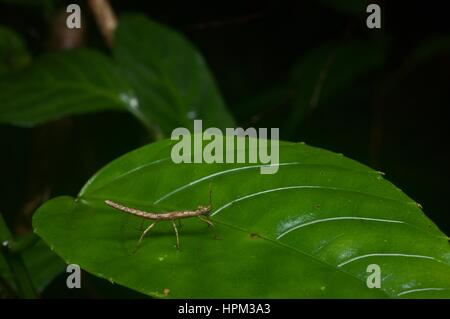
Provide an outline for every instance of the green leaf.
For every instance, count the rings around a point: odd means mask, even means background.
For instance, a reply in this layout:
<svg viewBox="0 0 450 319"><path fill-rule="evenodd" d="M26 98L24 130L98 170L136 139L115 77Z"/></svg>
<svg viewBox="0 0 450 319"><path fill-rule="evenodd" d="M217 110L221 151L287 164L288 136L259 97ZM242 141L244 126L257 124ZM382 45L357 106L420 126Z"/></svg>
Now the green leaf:
<svg viewBox="0 0 450 319"><path fill-rule="evenodd" d="M280 165L277 174L261 176L259 164L174 164L170 157L173 141L166 140L138 149L114 161L102 169L88 181L76 199L66 196L52 199L39 208L33 219L34 230L67 262L76 263L90 273L152 296L181 298L244 297L334 298L399 297L450 297L450 249L446 237L423 213L417 204L375 171L344 156L302 144L280 142ZM181 250L176 250L172 224L162 221L150 232L137 252L132 254L141 233L137 230L142 219L118 211L105 205L104 200L109 199L134 207L150 211L184 210L207 204L209 184L211 185L213 209L212 216L216 234L198 219L184 219L180 231ZM369 289L366 284L368 274L366 270L371 263L381 266L381 289Z"/></svg>
<svg viewBox="0 0 450 319"><path fill-rule="evenodd" d="M289 118L286 130L291 133L298 125L306 113L322 105L335 99L346 90L352 90L352 84L362 76L369 74L382 66L385 60L385 56L387 45L386 41L353 41L349 42L336 44L328 44L307 53L293 66L291 77L291 85L295 93L293 104L294 110L292 116Z"/></svg>
<svg viewBox="0 0 450 319"><path fill-rule="evenodd" d="M174 128L179 126L192 128L193 119L202 119L207 127L213 126L222 128L234 126L234 121L226 109L222 98L202 56L182 35L153 21L141 15L128 15L121 18L115 37L114 56L126 79L130 82L137 93L145 117L150 119L152 127L164 135L169 135Z"/></svg>
<svg viewBox="0 0 450 319"><path fill-rule="evenodd" d="M114 56L120 70L107 58L98 52L86 50L70 52L48 54L38 59L32 67L0 83L0 121L23 126L32 126L68 115L105 110L128 110L158 136L169 135L173 129L179 126L191 128L193 119L202 119L206 125L223 128L234 126L234 121L226 109L222 98L202 57L185 38L177 33L142 16L125 16L120 22L115 41Z"/></svg>
<svg viewBox="0 0 450 319"><path fill-rule="evenodd" d="M39 58L30 68L3 80L0 84L0 122L10 123L22 126L33 126L68 115L98 111L107 109L135 111L137 100L132 91L116 72L109 60L98 52L87 50L54 53L45 55Z"/></svg>
<svg viewBox="0 0 450 319"><path fill-rule="evenodd" d="M52 280L64 270L64 262L46 246L42 240L39 240L23 251L22 256L24 264L34 286L38 293L42 292ZM11 289L17 290L17 287L14 276L3 254L0 254L0 279L3 279ZM11 234L0 214L0 244L11 240ZM2 294L2 280L0 280L0 297ZM20 240L21 238L16 239Z"/></svg>
<svg viewBox="0 0 450 319"><path fill-rule="evenodd" d="M65 263L54 253L50 249L41 239L38 242L23 253L23 259L26 267L29 272L32 282L38 293L40 293L60 274L65 270ZM0 254L0 277L4 278L7 283L14 289L16 289L16 285L12 274L3 256Z"/></svg>
<svg viewBox="0 0 450 319"><path fill-rule="evenodd" d="M29 272L34 285L39 294L59 275L65 271L66 267L65 263L40 239L35 245L26 250L23 254L24 262Z"/></svg>
<svg viewBox="0 0 450 319"><path fill-rule="evenodd" d="M0 77L4 76L27 65L30 61L30 57L28 53L25 45L21 38L13 31L6 27L0 26Z"/></svg>

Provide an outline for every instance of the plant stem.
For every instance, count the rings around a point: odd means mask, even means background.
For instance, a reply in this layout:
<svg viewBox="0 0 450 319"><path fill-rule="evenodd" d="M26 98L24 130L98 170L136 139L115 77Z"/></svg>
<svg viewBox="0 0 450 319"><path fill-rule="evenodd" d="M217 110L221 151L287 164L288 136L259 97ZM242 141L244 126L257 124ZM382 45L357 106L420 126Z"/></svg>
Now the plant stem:
<svg viewBox="0 0 450 319"><path fill-rule="evenodd" d="M25 265L21 254L15 250L14 251L9 248L12 242L12 236L0 212L0 242L1 246L0 250L10 269L12 273L17 286L18 291L20 296L27 299L37 298L38 296L32 282L31 278ZM23 246L28 246L26 245L19 245L19 249Z"/></svg>
<svg viewBox="0 0 450 319"><path fill-rule="evenodd" d="M9 249L3 249L2 253L10 268L14 276L18 289L19 293L22 298L29 299L34 299L39 297L36 292L28 272L22 258L21 254L15 254L9 251Z"/></svg>
<svg viewBox="0 0 450 319"><path fill-rule="evenodd" d="M25 235L20 237L18 240L12 241L9 242L9 248L10 252L18 254L18 253L22 253L22 252L36 244L39 238L37 235L32 232L29 232L29 233Z"/></svg>

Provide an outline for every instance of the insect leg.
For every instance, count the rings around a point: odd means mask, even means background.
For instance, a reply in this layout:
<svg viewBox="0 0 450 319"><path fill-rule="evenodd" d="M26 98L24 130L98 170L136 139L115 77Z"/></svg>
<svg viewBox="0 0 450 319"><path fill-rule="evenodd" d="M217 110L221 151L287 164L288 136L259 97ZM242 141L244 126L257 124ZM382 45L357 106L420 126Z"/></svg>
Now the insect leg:
<svg viewBox="0 0 450 319"><path fill-rule="evenodd" d="M219 238L216 231L215 226L210 219L201 215L198 215L197 217L204 222L208 224L208 227L213 227L214 237L215 239L219 239Z"/></svg>
<svg viewBox="0 0 450 319"><path fill-rule="evenodd" d="M136 250L139 248L145 235L150 231L150 229L154 227L154 225L156 225L158 221L156 221L154 222L143 231L143 233L142 233L137 245Z"/></svg>
<svg viewBox="0 0 450 319"><path fill-rule="evenodd" d="M215 226L209 219L202 216L203 215L198 215L197 217L204 222L208 224L208 226L215 227Z"/></svg>
<svg viewBox="0 0 450 319"><path fill-rule="evenodd" d="M179 237L178 232L175 221L173 219L172 221L173 227L176 235L176 239L177 249L179 249Z"/></svg>

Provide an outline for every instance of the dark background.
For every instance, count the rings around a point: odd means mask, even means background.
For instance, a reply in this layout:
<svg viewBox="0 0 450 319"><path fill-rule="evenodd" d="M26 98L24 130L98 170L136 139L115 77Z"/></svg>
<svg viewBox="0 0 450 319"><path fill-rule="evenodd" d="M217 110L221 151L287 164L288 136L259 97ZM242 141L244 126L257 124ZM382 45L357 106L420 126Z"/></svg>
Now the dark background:
<svg viewBox="0 0 450 319"><path fill-rule="evenodd" d="M150 1L111 1L117 15L129 11L138 11L185 34L204 56L210 67L230 111L240 126L279 127L282 140L304 141L308 144L338 152L386 173L387 178L424 207L424 211L446 234L450 234L449 184L450 180L450 154L448 149L450 92L450 11L445 9L443 1L370 1L382 7L382 28L370 30L366 26L365 1L247 1L232 2ZM120 155L151 141L142 127L132 116L124 113L103 112L58 120L32 129L24 129L0 124L1 209L14 233L19 234L29 231L32 212L43 200L60 195L75 195L88 178L101 167ZM308 110L292 129L285 130L287 122L295 108L294 101L299 92L292 79L293 69L306 54L326 43L349 41L359 39L387 43L382 65L361 76L351 85L328 101ZM0 1L0 24L11 27L23 36L33 56L59 47L53 42L58 26L53 23L58 10L36 6L17 6ZM87 14L88 26L79 45L92 47L108 52L91 16ZM436 53L419 60L410 59L424 44L435 39L444 39L436 48ZM103 296L96 289L112 291L104 281L89 277L91 291L75 292L82 295ZM65 289L64 280L60 278L49 289L48 296L58 295L58 291ZM84 1L67 1L78 3L84 8ZM349 57L349 67L353 60L360 57ZM55 2L64 6L64 1Z"/></svg>

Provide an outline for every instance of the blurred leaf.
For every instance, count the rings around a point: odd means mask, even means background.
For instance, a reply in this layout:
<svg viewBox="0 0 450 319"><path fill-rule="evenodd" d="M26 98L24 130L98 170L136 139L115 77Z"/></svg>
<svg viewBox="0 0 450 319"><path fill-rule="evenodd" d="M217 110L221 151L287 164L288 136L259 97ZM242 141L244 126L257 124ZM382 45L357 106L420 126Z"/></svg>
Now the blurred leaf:
<svg viewBox="0 0 450 319"><path fill-rule="evenodd" d="M180 126L191 128L194 119L203 119L205 127L213 126L222 128L234 126L234 121L226 109L222 98L202 56L184 37L176 32L140 15L126 15L120 20L119 27L115 36L114 56L125 77L133 86L138 95L143 116L150 119L153 127L164 135L169 135L174 128Z"/></svg>
<svg viewBox="0 0 450 319"><path fill-rule="evenodd" d="M306 113L323 104L335 100L343 91L352 89L352 84L362 76L366 76L383 65L386 53L386 43L379 41L354 41L352 42L337 44L329 44L309 52L298 61L294 66L292 72L292 80L291 84L295 92L295 96L293 100L293 114L289 117L286 131L292 133L300 123Z"/></svg>
<svg viewBox="0 0 450 319"><path fill-rule="evenodd" d="M120 73L105 56L95 51L85 50L48 54L38 59L30 68L3 81L0 85L0 121L23 126L32 126L68 115L111 109L122 110L127 109L158 135L170 134L173 129L179 126L191 127L193 118L204 120L204 126L229 127L234 126L234 122L227 110L211 76L200 54L180 35L141 16L129 16L122 19L116 38L115 57L120 67ZM133 87L139 96L134 96Z"/></svg>
<svg viewBox="0 0 450 319"><path fill-rule="evenodd" d="M75 262L90 273L152 296L181 298L248 297L330 298L399 297L450 297L450 249L446 237L423 213L417 204L376 172L363 165L337 154L302 144L280 143L280 169L275 175L262 175L258 164L174 164L169 158L174 141L165 140L133 151L107 165L88 181L76 199L66 196L52 199L39 208L33 219L34 230L67 262ZM207 204L209 184L212 188L213 206L212 216L219 239L199 219L185 219L180 230L181 250L175 248L175 238L171 223L161 222L150 233L136 254L131 254L140 235L136 229L121 233L124 218L128 217L137 229L142 219L115 210L105 205L104 200L109 199L149 211L184 210ZM379 264L382 272L381 289L369 289L366 284L369 264Z"/></svg>
<svg viewBox="0 0 450 319"><path fill-rule="evenodd" d="M15 288L13 275L7 262L1 250L0 252L0 297L4 296L5 297L12 297L8 295L14 292L8 290L13 289ZM0 214L0 245L0 249L2 249L3 243L11 238L11 234L5 222L1 213ZM5 282L8 287L5 287Z"/></svg>
<svg viewBox="0 0 450 319"><path fill-rule="evenodd" d="M65 270L65 264L57 255L53 253L43 241L39 240L38 242L23 253L24 262L29 272L35 288L37 289L38 293L41 293L47 286L54 279ZM2 255L0 255L0 276L5 279L8 284L14 289L16 288L13 276L7 264Z"/></svg>
<svg viewBox="0 0 450 319"><path fill-rule="evenodd" d="M134 113L137 100L134 96L132 91L116 72L113 66L107 58L98 52L86 50L52 53L39 57L32 66L0 82L0 122L9 123L21 126L32 126L69 115L98 111L107 109L122 110L128 109Z"/></svg>
<svg viewBox="0 0 450 319"><path fill-rule="evenodd" d="M285 83L279 83L254 93L253 94L240 99L235 106L235 111L234 113L238 119L243 119L250 122L257 121L272 111L280 109L278 108L288 101L290 96L289 86Z"/></svg>
<svg viewBox="0 0 450 319"><path fill-rule="evenodd" d="M0 77L4 76L11 72L22 68L30 62L30 57L28 53L25 45L21 38L15 32L10 29L6 27L0 26Z"/></svg>
<svg viewBox="0 0 450 319"><path fill-rule="evenodd" d="M5 297L14 297L9 295L13 293L13 292L8 290L13 289L14 289L14 279L7 263L2 254L0 254L0 298ZM3 286L3 283L7 283L8 287Z"/></svg>
<svg viewBox="0 0 450 319"><path fill-rule="evenodd" d="M35 288L39 293L59 274L64 270L64 264L61 259L48 248L42 240L39 240L27 248L21 253L22 255L23 261ZM13 289L17 289L14 276L3 254L0 254L0 277ZM6 241L11 241L11 234L0 214L0 246ZM16 239L20 241L21 237Z"/></svg>
<svg viewBox="0 0 450 319"><path fill-rule="evenodd" d="M406 57L401 65L383 79L381 90L381 94L385 96L397 90L399 86L404 85L404 81L407 81L407 77L417 68L429 62L436 57L450 53L450 37L446 36L439 36L426 39L420 44Z"/></svg>
<svg viewBox="0 0 450 319"><path fill-rule="evenodd" d="M66 267L65 263L40 239L35 245L24 251L23 256L25 264L30 273L34 285L40 294L51 282L54 279L60 274L65 271Z"/></svg>
<svg viewBox="0 0 450 319"><path fill-rule="evenodd" d="M425 60L432 58L440 54L450 52L450 37L446 36L439 37L435 37L427 40L417 47L410 58L413 61L417 63L422 62Z"/></svg>

